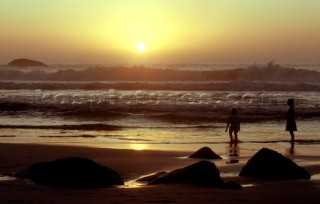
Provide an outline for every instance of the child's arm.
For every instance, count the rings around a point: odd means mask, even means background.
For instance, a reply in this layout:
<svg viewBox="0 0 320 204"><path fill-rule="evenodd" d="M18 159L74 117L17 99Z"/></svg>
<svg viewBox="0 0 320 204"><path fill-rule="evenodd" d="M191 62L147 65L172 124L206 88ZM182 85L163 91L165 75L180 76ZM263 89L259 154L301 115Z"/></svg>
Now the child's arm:
<svg viewBox="0 0 320 204"><path fill-rule="evenodd" d="M230 116L227 123L227 126L225 132L227 132L230 124Z"/></svg>

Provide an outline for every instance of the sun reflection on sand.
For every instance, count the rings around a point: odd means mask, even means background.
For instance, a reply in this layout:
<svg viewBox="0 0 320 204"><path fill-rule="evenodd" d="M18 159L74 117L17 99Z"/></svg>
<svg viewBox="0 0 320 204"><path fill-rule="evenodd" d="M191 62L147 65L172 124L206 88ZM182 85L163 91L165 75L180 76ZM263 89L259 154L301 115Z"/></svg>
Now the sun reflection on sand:
<svg viewBox="0 0 320 204"><path fill-rule="evenodd" d="M138 182L135 180L131 180L124 183L126 184L122 186L118 186L118 188L138 188L145 187L146 185L140 182Z"/></svg>
<svg viewBox="0 0 320 204"><path fill-rule="evenodd" d="M16 178L14 177L8 176L4 176L0 175L0 181L9 181L16 180Z"/></svg>
<svg viewBox="0 0 320 204"><path fill-rule="evenodd" d="M320 180L320 174L316 174L312 175L311 179L314 180Z"/></svg>

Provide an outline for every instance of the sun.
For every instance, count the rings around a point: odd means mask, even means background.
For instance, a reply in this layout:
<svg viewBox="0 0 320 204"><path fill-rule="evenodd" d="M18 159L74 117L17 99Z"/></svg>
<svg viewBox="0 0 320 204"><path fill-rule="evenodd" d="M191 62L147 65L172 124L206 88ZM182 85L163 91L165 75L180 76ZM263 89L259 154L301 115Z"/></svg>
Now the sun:
<svg viewBox="0 0 320 204"><path fill-rule="evenodd" d="M143 150L147 148L147 145L145 144L131 144L131 148L134 150L139 150L137 151Z"/></svg>
<svg viewBox="0 0 320 204"><path fill-rule="evenodd" d="M136 49L140 52L144 52L146 49L146 45L143 43L139 43L138 45L137 43Z"/></svg>

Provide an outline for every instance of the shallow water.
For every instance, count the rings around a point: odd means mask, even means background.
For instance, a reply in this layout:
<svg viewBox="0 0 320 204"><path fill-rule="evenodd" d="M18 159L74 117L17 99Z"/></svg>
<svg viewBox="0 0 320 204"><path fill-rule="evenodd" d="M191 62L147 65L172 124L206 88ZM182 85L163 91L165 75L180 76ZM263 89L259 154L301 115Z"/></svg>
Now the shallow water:
<svg viewBox="0 0 320 204"><path fill-rule="evenodd" d="M212 149L219 149L220 153L227 155L229 151L229 140L228 133L224 132L226 123L216 122L211 123L199 121L191 123L172 123L154 120L139 116L128 117L124 119L116 119L111 122L104 122L113 125L125 124L126 126L119 129L105 130L96 130L92 129L82 130L72 129L46 128L42 129L37 126L71 124L75 124L78 120L54 117L41 120L43 116L30 118L19 115L12 116L2 115L0 118L2 124L12 125L13 127L1 128L0 136L2 142L25 143L60 144L64 144L116 148L134 149L138 150L149 149L178 150L191 150L200 148L204 146L215 147ZM270 122L247 123L242 123L239 138L240 142L235 150L242 152L248 151L252 152L264 147L270 147L280 149L285 153L290 153L289 135L288 132L284 131L285 121L268 121ZM304 120L297 121L299 130L296 133L296 143L294 151L295 154L307 154L313 152L319 146L320 142L318 135L320 128L320 122L317 120ZM77 124L86 124L93 121L80 120ZM17 128L17 125L26 125L27 129L23 126ZM29 127L34 125L35 128ZM304 149L303 152L299 149Z"/></svg>

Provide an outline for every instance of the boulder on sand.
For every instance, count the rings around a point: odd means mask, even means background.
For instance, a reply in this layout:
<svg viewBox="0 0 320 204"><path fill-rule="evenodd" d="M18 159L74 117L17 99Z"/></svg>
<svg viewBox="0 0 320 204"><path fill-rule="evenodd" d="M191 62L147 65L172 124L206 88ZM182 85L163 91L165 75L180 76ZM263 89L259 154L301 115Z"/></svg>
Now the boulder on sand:
<svg viewBox="0 0 320 204"><path fill-rule="evenodd" d="M67 187L84 188L90 188L107 187L115 185L123 185L124 183L122 179L118 174L118 173L111 169L103 166L93 161L86 158L74 157L67 158L63 158L52 161L41 162L34 164L21 171L16 173L15 176L32 180L36 184L51 186Z"/></svg>
<svg viewBox="0 0 320 204"><path fill-rule="evenodd" d="M191 158L208 159L223 159L213 151L212 150L211 148L207 147L203 147L188 157Z"/></svg>
<svg viewBox="0 0 320 204"><path fill-rule="evenodd" d="M208 161L200 161L183 168L174 170L164 175L159 177L148 183L148 185L167 184L191 184L206 187L231 188L233 189L242 188L239 184L231 182L224 183L220 176L219 171L215 164Z"/></svg>
<svg viewBox="0 0 320 204"><path fill-rule="evenodd" d="M47 66L47 65L41 62L33 60L27 59L16 59L7 64L10 66L22 66L20 67L29 66Z"/></svg>
<svg viewBox="0 0 320 204"><path fill-rule="evenodd" d="M269 179L283 180L288 179L310 179L310 174L306 170L299 166L288 158L285 157L279 153L275 151L271 150L267 148L263 148L257 152L246 164L242 169L239 175L240 176Z"/></svg>

